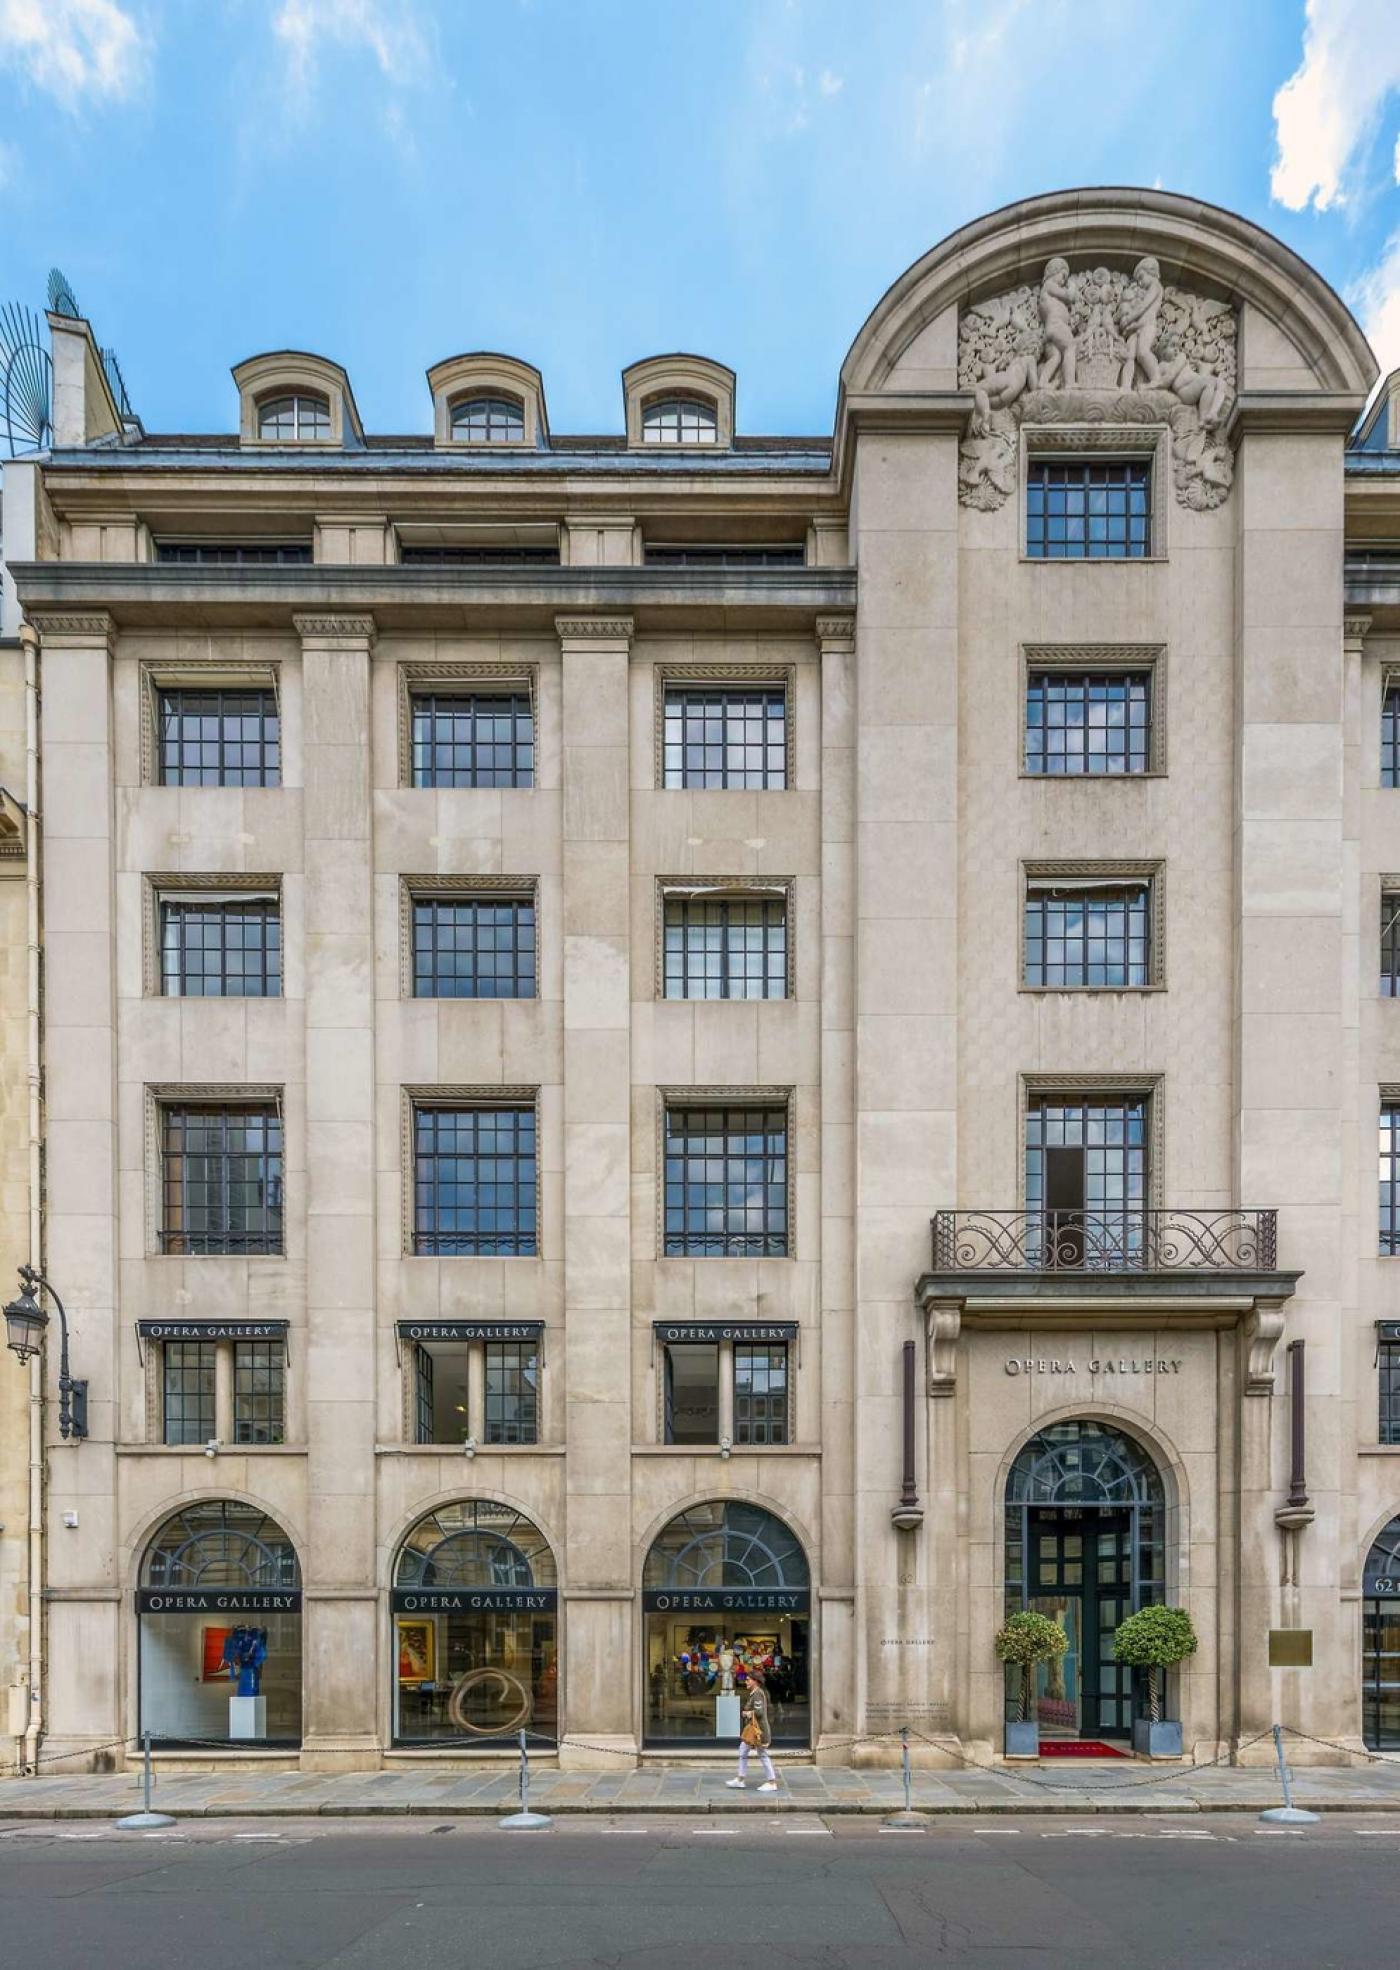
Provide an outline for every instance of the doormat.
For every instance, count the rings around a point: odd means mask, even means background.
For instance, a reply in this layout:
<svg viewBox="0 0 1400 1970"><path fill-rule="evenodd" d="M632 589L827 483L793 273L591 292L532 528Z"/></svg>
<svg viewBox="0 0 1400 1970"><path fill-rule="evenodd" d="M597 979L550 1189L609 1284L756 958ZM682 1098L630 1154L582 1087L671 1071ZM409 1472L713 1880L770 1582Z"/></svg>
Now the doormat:
<svg viewBox="0 0 1400 1970"><path fill-rule="evenodd" d="M1042 1739L1039 1748L1040 1758L1123 1758L1128 1754L1122 1749L1100 1740Z"/></svg>

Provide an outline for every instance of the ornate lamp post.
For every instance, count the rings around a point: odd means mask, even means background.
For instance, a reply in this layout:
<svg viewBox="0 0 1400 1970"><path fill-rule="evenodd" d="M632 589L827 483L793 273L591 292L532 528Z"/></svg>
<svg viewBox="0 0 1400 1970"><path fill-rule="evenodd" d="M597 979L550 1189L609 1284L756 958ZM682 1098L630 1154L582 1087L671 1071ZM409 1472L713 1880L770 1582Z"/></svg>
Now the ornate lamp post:
<svg viewBox="0 0 1400 1970"><path fill-rule="evenodd" d="M18 1268L22 1290L19 1298L5 1306L6 1345L24 1363L40 1351L49 1320L36 1298L36 1287L45 1288L58 1310L61 1330L61 1347L59 1381L59 1427L62 1438L85 1438L87 1434L87 1381L73 1379L70 1372L68 1323L61 1299L50 1283L31 1266L23 1265Z"/></svg>

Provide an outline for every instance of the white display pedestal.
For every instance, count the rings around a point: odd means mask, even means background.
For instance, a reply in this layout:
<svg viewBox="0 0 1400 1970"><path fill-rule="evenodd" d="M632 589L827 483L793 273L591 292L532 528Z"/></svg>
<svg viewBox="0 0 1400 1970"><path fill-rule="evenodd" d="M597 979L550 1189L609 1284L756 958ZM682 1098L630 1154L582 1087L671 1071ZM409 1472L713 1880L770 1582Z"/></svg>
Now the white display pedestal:
<svg viewBox="0 0 1400 1970"><path fill-rule="evenodd" d="M249 1697L233 1695L229 1699L229 1736L231 1740L259 1740L266 1738L266 1698L262 1695Z"/></svg>
<svg viewBox="0 0 1400 1970"><path fill-rule="evenodd" d="M737 1692L715 1694L715 1734L717 1739L735 1741L739 1739L741 1724L741 1701Z"/></svg>

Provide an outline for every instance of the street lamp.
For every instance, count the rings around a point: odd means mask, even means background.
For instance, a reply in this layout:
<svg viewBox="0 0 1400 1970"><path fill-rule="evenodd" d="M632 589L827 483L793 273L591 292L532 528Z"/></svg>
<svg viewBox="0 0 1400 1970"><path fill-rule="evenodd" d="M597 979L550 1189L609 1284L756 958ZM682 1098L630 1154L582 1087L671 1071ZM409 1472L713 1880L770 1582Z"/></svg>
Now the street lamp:
<svg viewBox="0 0 1400 1970"><path fill-rule="evenodd" d="M52 1297L58 1310L61 1329L59 1388L59 1427L62 1438L85 1438L87 1434L87 1381L73 1379L70 1374L68 1324L61 1299L50 1283L31 1266L23 1265L18 1268L22 1290L19 1298L5 1306L6 1345L24 1363L40 1351L49 1318L37 1302L35 1289L42 1286Z"/></svg>

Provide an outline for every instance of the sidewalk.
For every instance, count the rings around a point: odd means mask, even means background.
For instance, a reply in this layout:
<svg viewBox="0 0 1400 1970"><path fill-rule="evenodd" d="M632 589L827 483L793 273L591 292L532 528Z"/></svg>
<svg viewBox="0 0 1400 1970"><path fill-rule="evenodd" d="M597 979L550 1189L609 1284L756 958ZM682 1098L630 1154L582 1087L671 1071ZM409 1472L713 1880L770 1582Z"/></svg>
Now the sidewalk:
<svg viewBox="0 0 1400 1970"><path fill-rule="evenodd" d="M1067 1774L1041 1767L1032 1773L915 1771L912 1803L928 1814L1256 1812L1281 1803L1277 1781L1270 1770L1179 1767L1153 1773L1125 1761L1121 1769L1104 1765ZM298 1774L158 1774L152 1799L156 1809L181 1817L468 1815L499 1816L517 1808L517 1774L499 1769L477 1772L380 1772L326 1776ZM724 1814L795 1810L828 1815L887 1814L904 1804L899 1772L780 1764L780 1790L775 1794L742 1793L725 1788L726 1770L642 1769L607 1775L539 1770L531 1775L530 1808L550 1814ZM140 1774L122 1774L0 1779L0 1824L33 1819L111 1820L140 1808ZM1294 1768L1294 1802L1318 1810L1353 1813L1400 1813L1400 1764L1359 1768Z"/></svg>

